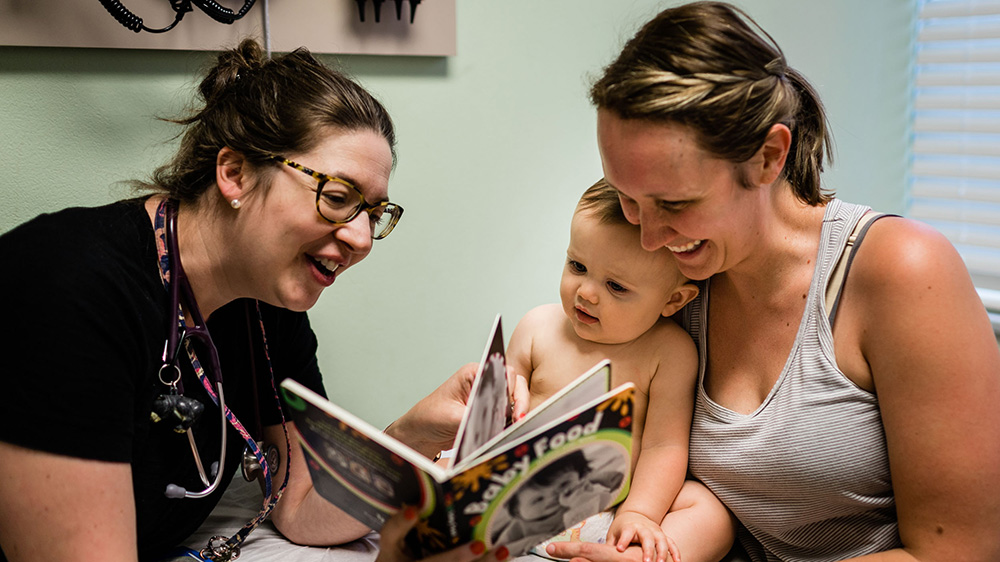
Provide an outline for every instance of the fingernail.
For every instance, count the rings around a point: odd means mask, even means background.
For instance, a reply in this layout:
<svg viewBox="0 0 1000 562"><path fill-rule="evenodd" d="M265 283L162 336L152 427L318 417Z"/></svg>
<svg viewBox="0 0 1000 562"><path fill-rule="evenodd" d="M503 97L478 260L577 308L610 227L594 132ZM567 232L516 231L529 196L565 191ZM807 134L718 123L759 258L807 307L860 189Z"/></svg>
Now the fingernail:
<svg viewBox="0 0 1000 562"><path fill-rule="evenodd" d="M509 551L506 547L502 546L495 551L495 556L498 561L506 560L509 555Z"/></svg>
<svg viewBox="0 0 1000 562"><path fill-rule="evenodd" d="M471 543L470 546L471 551L476 555L481 555L485 550L485 544L481 541L478 540Z"/></svg>
<svg viewBox="0 0 1000 562"><path fill-rule="evenodd" d="M416 519L417 515L417 509L411 506L404 507L404 514L403 512L404 517L408 520L412 520Z"/></svg>

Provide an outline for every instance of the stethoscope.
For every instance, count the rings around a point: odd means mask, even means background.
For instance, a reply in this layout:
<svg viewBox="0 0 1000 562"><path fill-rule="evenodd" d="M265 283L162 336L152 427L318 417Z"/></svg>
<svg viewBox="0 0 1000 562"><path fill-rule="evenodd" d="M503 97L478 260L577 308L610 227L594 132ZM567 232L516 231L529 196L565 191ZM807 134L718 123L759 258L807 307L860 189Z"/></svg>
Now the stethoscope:
<svg viewBox="0 0 1000 562"><path fill-rule="evenodd" d="M262 443L254 439L231 411L226 407L218 352L198 307L180 260L176 228L176 201L166 200L158 205L153 227L162 245L158 250L161 278L170 291L170 308L168 332L158 376L161 383L167 386L167 391L155 399L151 417L154 423L169 418L174 424L174 431L186 434L204 490L193 492L173 483L166 485L165 495L170 498L202 498L212 493L219 487L224 471L227 442L227 421L236 429L247 443L242 460L242 474L248 482L263 474L265 500L259 514L228 539L224 536L213 536L201 554L213 560L235 560L239 555L241 544L258 525L265 520L280 498L287 484L290 471L285 471L284 480L276 492L272 490L272 478L278 470L279 454L276 447L270 446L266 454L260 448ZM219 406L221 423L221 443L219 460L211 465L209 473L205 471L191 427L204 408L202 402L184 395L178 361L182 344L199 380L209 396ZM264 352L270 370L272 391L279 406L287 453L290 457L290 442L275 383L263 321L258 303L257 312ZM212 380L208 379L190 342L193 337L207 350ZM189 325L180 306L182 293L193 324ZM255 387L257 374L252 367Z"/></svg>
<svg viewBox="0 0 1000 562"><path fill-rule="evenodd" d="M217 489L224 473L227 439L227 419L222 377L217 350L206 327L180 260L176 232L176 210L174 205L167 203L166 208L165 236L169 263L167 271L173 273L169 283L170 301L170 326L162 358L163 362L158 374L160 382L168 387L168 391L155 399L153 412L154 420L164 410L173 415L174 431L186 433L198 472L204 490L193 492L173 483L167 485L165 495L170 498L201 498L209 495ZM203 347L208 353L211 381L215 387L220 414L221 438L219 460L210 466L210 472L206 472L194 436L192 426L205 406L193 398L184 396L180 370L178 362L182 343L194 337L203 343ZM185 322L180 306L181 291L193 324Z"/></svg>

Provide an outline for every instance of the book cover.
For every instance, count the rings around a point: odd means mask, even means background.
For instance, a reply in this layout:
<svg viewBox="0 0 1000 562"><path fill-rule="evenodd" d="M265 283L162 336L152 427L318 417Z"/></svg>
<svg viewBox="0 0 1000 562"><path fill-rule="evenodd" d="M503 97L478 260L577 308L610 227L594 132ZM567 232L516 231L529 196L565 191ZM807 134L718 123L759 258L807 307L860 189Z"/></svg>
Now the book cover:
<svg viewBox="0 0 1000 562"><path fill-rule="evenodd" d="M281 390L300 438L315 489L320 495L375 530L406 504L417 507L421 519L406 540L415 556L425 556L480 539L490 549L503 544L514 557L581 521L622 501L627 493L631 458L633 384L626 384L610 391L610 362L603 361L506 429L497 419L507 415L506 373L499 316L488 342L455 443L456 452L463 450L447 467L438 466L423 455L292 380L283 381ZM484 383L484 376L495 376L493 383ZM489 387L499 383L501 392Z"/></svg>

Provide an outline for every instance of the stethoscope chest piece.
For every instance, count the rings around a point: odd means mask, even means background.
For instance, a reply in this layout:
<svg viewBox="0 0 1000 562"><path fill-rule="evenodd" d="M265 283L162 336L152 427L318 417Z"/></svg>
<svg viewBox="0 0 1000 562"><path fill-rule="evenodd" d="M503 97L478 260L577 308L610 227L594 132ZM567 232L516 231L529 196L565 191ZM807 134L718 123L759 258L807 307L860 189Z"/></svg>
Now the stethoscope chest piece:
<svg viewBox="0 0 1000 562"><path fill-rule="evenodd" d="M173 363L167 361L167 353L165 344L164 358L165 362L161 367L159 373L160 382L167 386L167 391L157 396L153 403L150 418L153 423L166 422L176 433L185 433L198 419L206 407L196 399L185 396L179 391L180 370L176 364L176 357L173 358ZM168 373L172 370L175 375L172 380L164 380L164 373Z"/></svg>
<svg viewBox="0 0 1000 562"><path fill-rule="evenodd" d="M244 451L241 467L243 477L246 481L251 482L259 478L261 474L261 468L260 463L250 448L246 447ZM277 447L272 444L267 447L264 453L264 457L268 464L268 471L272 477L277 473L280 457ZM258 448L263 447L263 442L258 440Z"/></svg>
<svg viewBox="0 0 1000 562"><path fill-rule="evenodd" d="M176 433L185 433L197 420L205 409L204 404L197 400L177 393L168 392L158 396L154 401L150 416L153 423L166 422Z"/></svg>

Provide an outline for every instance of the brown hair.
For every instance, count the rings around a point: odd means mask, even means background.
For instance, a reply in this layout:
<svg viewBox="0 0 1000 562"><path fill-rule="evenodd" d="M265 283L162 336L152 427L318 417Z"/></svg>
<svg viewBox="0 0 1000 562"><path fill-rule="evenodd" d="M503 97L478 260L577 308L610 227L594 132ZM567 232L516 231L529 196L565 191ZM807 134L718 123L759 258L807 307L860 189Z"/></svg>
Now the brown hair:
<svg viewBox="0 0 1000 562"><path fill-rule="evenodd" d="M591 210L602 224L616 224L631 225L625 216L621 206L618 191L609 184L602 178L585 191L580 200L577 207L578 210Z"/></svg>
<svg viewBox="0 0 1000 562"><path fill-rule="evenodd" d="M254 166L277 165L269 160L270 156L309 151L321 141L323 132L369 130L381 135L388 143L395 163L395 135L392 121L384 107L361 86L343 74L317 61L306 48L301 48L279 57L267 58L259 44L253 39L246 39L234 49L222 52L199 85L198 92L201 107L194 109L187 117L165 120L186 126L178 150L172 160L154 172L151 184L139 184L142 188L160 192L184 202L194 202L215 182L216 156L224 146L240 153Z"/></svg>
<svg viewBox="0 0 1000 562"><path fill-rule="evenodd" d="M787 125L792 133L792 144L782 173L800 200L811 205L823 204L833 196L820 186L824 156L832 162L832 140L827 127L824 109L816 91L800 73L788 66L783 53L771 37L742 10L723 2L695 2L663 11L640 29L592 87L589 98L598 108L610 110L622 118L680 123L693 129L702 148L716 156L737 163L746 162L759 150L772 126L779 123Z"/></svg>

